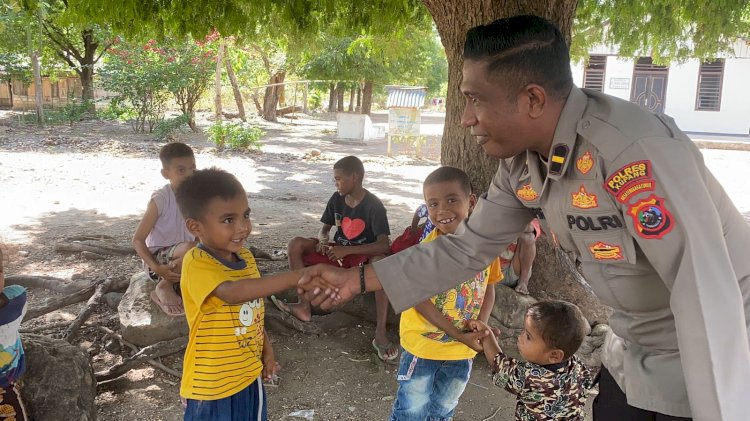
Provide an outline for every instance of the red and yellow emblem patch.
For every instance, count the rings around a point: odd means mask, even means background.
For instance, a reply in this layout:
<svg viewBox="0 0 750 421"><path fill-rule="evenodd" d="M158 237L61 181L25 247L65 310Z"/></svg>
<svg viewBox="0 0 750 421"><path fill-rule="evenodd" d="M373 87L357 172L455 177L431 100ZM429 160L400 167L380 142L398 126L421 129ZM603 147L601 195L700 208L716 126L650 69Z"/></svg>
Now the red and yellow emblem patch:
<svg viewBox="0 0 750 421"><path fill-rule="evenodd" d="M639 236L649 239L660 239L670 232L673 227L672 215L666 208L664 204L664 199L651 194L647 199L639 201L628 208L628 214L633 218L634 224Z"/></svg>
<svg viewBox="0 0 750 421"><path fill-rule="evenodd" d="M621 251L621 247L617 245L613 245L609 244L599 241L589 246L588 248L592 256L596 260L620 260L624 258Z"/></svg>
<svg viewBox="0 0 750 421"><path fill-rule="evenodd" d="M598 207L597 195L593 194L589 194L585 189L584 185L582 184L578 192L571 194L572 198L572 206L582 209L589 209Z"/></svg>
<svg viewBox="0 0 750 421"><path fill-rule="evenodd" d="M525 185L518 189L516 193L519 198L525 201L532 201L538 198L538 194L533 188L530 183Z"/></svg>
<svg viewBox="0 0 750 421"><path fill-rule="evenodd" d="M577 169L583 174L587 174L594 166L594 162L591 154L588 150L577 160L576 165Z"/></svg>

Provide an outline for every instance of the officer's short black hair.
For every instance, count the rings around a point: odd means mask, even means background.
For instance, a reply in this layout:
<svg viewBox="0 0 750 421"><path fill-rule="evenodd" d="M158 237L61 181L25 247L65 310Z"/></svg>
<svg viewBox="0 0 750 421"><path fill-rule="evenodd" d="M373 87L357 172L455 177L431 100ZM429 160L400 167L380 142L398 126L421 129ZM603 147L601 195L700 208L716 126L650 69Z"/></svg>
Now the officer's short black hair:
<svg viewBox="0 0 750 421"><path fill-rule="evenodd" d="M195 171L181 183L175 192L176 199L181 212L184 218L200 219L204 214L208 203L214 198L220 198L224 200L229 200L240 194L244 196L246 194L242 185L235 176L225 171L215 167Z"/></svg>
<svg viewBox="0 0 750 421"><path fill-rule="evenodd" d="M487 72L493 79L507 88L509 97L514 103L519 90L532 82L543 87L550 96L557 99L565 98L573 85L570 63L569 50L561 33L553 23L541 17L530 15L522 15L497 20L487 25L481 25L468 30L463 53L463 59L487 63Z"/></svg>
<svg viewBox="0 0 750 421"><path fill-rule="evenodd" d="M176 158L187 157L194 157L194 153L192 149L187 145L183 143L177 142L173 142L167 144L161 148L159 155L160 160L164 169L168 168L172 160Z"/></svg>
<svg viewBox="0 0 750 421"><path fill-rule="evenodd" d="M347 175L356 174L360 176L360 181L364 180L365 169L364 171L364 166L361 160L355 156L348 156L341 159L334 164L333 169L339 169L343 171Z"/></svg>
<svg viewBox="0 0 750 421"><path fill-rule="evenodd" d="M567 360L579 349L586 334L586 320L579 308L574 304L564 301L553 300L537 302L529 307L526 314L533 322L535 327L541 334L543 340L549 348L562 350L564 354L563 360Z"/></svg>
<svg viewBox="0 0 750 421"><path fill-rule="evenodd" d="M423 184L425 186L446 182L458 182L462 190L467 196L472 194L472 188L469 176L461 169L449 166L444 166L435 170L427 176Z"/></svg>

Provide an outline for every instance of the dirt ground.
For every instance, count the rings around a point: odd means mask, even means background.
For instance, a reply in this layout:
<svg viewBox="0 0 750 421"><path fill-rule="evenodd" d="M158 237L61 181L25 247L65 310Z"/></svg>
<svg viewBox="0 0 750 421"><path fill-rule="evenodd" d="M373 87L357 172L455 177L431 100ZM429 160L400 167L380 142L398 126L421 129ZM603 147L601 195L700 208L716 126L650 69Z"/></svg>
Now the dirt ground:
<svg viewBox="0 0 750 421"><path fill-rule="evenodd" d="M134 135L125 124L93 121L78 123L74 128L59 126L42 129L18 125L15 115L0 110L0 198L3 204L0 222L0 242L6 255L6 274L48 275L68 279L105 277L128 278L140 269L140 260L134 256L89 260L77 254L55 253L53 244L75 235L106 235L127 246L151 193L166 182L159 174L158 151L162 144L145 135ZM331 167L337 159L354 153L364 160L366 171L365 186L383 200L387 207L393 239L410 222L412 211L420 203L421 180L439 164L436 160L418 159L403 154L387 158L383 141L359 145L334 142L335 120L327 116L277 123L260 123L267 132L261 153L217 152L203 135L183 133L177 137L195 148L198 167L218 166L235 174L245 186L250 198L253 222L251 244L265 251L284 250L287 241L297 235L314 236L319 226L318 219L332 190ZM375 324L340 313L314 318L322 331L321 335L269 331L282 368L280 386L268 389L270 419L305 419L288 415L296 411L313 410L315 420L382 420L388 417L397 386L393 367L379 362L370 344ZM97 386L99 420L139 419L182 420L178 379L146 364L120 378ZM456 411L456 420L512 420L514 401L507 393L493 388L486 363L478 357L471 380ZM746 216L750 215L750 184L743 183L750 160L750 152L705 150L706 162ZM122 359L126 352L108 352L98 331L84 325L79 343L91 356L97 372ZM80 306L71 306L23 324L26 329L75 318ZM118 330L117 312L102 303L91 320ZM34 307L56 294L41 290L31 290L29 307ZM286 269L286 262L259 261L264 274ZM431 136L422 156L435 158L440 144ZM180 371L182 360L180 355L161 359L167 365ZM46 329L43 334L59 335L60 329ZM320 156L311 157L311 149L321 150ZM409 152L399 145L396 152Z"/></svg>

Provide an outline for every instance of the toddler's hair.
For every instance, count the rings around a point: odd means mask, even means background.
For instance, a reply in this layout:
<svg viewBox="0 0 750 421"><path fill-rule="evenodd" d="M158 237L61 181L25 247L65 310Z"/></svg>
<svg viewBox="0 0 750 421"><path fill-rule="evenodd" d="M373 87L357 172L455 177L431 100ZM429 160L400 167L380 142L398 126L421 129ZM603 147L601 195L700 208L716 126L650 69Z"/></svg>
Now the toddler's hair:
<svg viewBox="0 0 750 421"><path fill-rule="evenodd" d="M463 192L467 195L472 195L472 189L471 182L468 175L461 169L449 166L444 166L435 170L427 176L423 184L425 186L446 182L458 182Z"/></svg>
<svg viewBox="0 0 750 421"><path fill-rule="evenodd" d="M365 170L363 164L361 160L355 156L348 156L341 159L334 164L333 169L339 169L343 171L346 175L356 174L360 176L360 181L364 179Z"/></svg>
<svg viewBox="0 0 750 421"><path fill-rule="evenodd" d="M225 171L215 167L195 171L181 183L175 192L176 199L181 212L184 218L199 219L204 213L206 207L211 199L218 197L224 200L229 200L240 194L244 196L245 191L242 185L235 176Z"/></svg>
<svg viewBox="0 0 750 421"><path fill-rule="evenodd" d="M162 164L163 168L168 168L172 160L176 158L187 157L194 157L194 153L192 149L187 145L183 143L177 142L172 142L174 143L169 143L162 147L159 154L159 157Z"/></svg>
<svg viewBox="0 0 750 421"><path fill-rule="evenodd" d="M526 313L532 320L536 328L541 334L546 345L553 349L561 349L564 353L564 360L569 359L579 348L586 334L586 320L579 308L574 304L564 301L553 300L537 302L529 307Z"/></svg>

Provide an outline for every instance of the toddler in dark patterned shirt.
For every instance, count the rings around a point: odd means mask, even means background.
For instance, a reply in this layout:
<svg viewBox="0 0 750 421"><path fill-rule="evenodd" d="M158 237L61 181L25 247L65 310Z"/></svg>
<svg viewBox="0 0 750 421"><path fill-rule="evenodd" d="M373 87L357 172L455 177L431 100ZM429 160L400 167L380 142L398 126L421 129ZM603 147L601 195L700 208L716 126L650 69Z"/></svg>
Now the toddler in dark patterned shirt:
<svg viewBox="0 0 750 421"><path fill-rule="evenodd" d="M515 419L520 421L543 420L583 420L587 394L593 383L590 372L574 354L580 346L586 334L586 321L578 307L573 304L562 301L544 301L531 305L525 315L524 328L518 339L518 349L524 360L517 360L506 355L502 351L490 327L478 320L471 320L470 329L478 331L488 331L482 342L484 353L492 369L494 384L517 396Z"/></svg>

